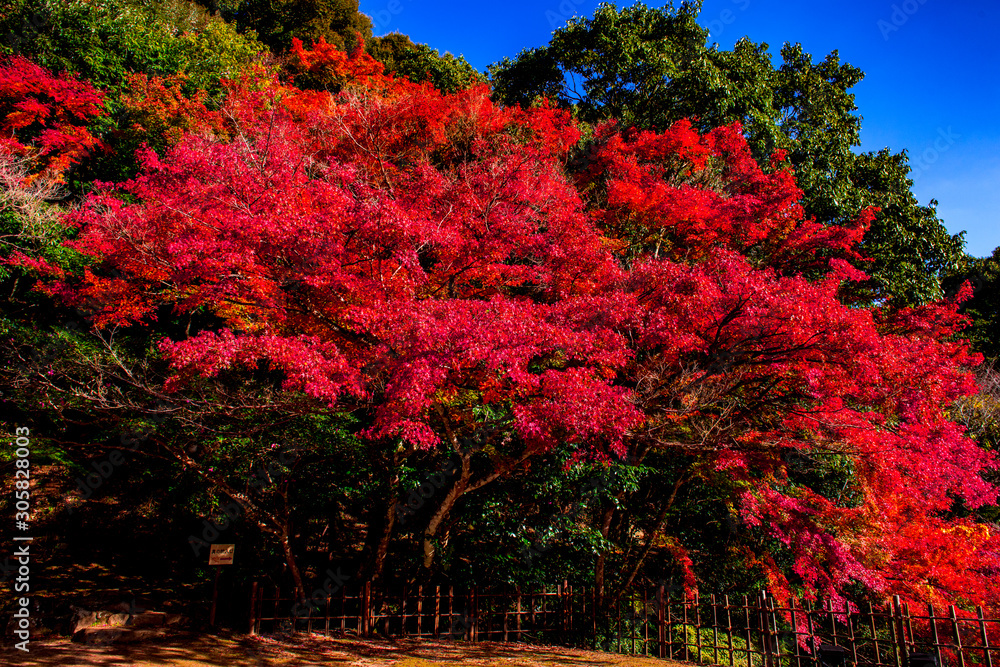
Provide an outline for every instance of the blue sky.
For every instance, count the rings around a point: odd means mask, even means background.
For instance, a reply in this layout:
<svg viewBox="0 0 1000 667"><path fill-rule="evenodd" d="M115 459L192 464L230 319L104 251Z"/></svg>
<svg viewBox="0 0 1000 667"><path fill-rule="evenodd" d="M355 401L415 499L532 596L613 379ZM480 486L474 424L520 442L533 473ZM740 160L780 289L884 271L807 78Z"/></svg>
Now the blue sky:
<svg viewBox="0 0 1000 667"><path fill-rule="evenodd" d="M888 146L894 153L906 148L918 170L913 191L922 205L937 198L939 215L953 234L965 230L969 254L984 256L1000 245L1000 50L997 36L1000 2L986 0L706 0L699 21L712 31L711 39L728 49L742 36L768 43L775 55L785 41L800 42L817 61L836 48L842 59L866 72L865 80L853 89L862 118L862 150L875 150ZM597 0L557 0L490 2L446 0L361 0L360 10L373 18L376 34L399 31L442 51L464 55L477 69L527 48L547 44L554 29L572 15L590 16L598 4Z"/></svg>

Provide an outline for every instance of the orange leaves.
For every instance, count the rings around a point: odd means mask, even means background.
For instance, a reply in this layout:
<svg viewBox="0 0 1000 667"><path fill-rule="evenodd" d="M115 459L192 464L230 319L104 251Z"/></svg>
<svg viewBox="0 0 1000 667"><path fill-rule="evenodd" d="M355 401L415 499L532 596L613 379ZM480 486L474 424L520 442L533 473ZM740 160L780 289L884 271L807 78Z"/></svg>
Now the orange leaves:
<svg viewBox="0 0 1000 667"><path fill-rule="evenodd" d="M181 73L167 78L155 77L150 78L143 74L130 74L126 88L121 97L121 104L131 118L133 130L143 135L160 137L169 145L175 144L187 133L201 134L208 132L216 133L222 130L222 120L218 112L208 110L204 103L208 95L201 89L189 98L182 89L188 79Z"/></svg>
<svg viewBox="0 0 1000 667"><path fill-rule="evenodd" d="M384 75L384 66L364 51L362 38L358 34L358 47L354 52L348 54L327 43L322 35L310 50L305 49L300 39L292 38L292 52L294 67L306 81L299 81L300 85L307 83L309 87L316 87L336 92L347 86L357 86L382 89L388 93L394 82L393 77Z"/></svg>

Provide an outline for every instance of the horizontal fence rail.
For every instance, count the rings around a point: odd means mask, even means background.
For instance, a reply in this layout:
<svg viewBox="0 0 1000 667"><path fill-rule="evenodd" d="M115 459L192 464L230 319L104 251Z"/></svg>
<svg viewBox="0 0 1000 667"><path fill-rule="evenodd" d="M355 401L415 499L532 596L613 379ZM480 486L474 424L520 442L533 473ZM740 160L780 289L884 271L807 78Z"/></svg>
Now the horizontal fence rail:
<svg viewBox="0 0 1000 667"><path fill-rule="evenodd" d="M692 597L671 595L663 587L631 590L617 598L600 600L593 589L564 584L535 590L490 588L457 590L452 586L374 587L369 583L315 596L306 604L299 603L290 592L255 583L251 594L250 629L255 633L296 630L323 634L534 643L594 648L616 653L650 656L723 667L804 667L854 665L861 667L947 667L1000 666L1000 619L988 619L980 607L974 616L958 612L954 606L941 610L929 605L918 610L896 599L882 608L847 609L792 601L784 607L769 595Z"/></svg>

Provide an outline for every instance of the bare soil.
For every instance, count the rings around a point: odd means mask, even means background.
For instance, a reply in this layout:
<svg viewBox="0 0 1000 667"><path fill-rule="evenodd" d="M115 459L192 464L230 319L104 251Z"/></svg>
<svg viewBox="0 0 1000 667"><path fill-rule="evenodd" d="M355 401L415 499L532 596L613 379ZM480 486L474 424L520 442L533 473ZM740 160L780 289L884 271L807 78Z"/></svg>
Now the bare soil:
<svg viewBox="0 0 1000 667"><path fill-rule="evenodd" d="M434 641L334 639L321 636L300 634L278 638L226 634L175 636L149 643L105 646L84 646L65 639L31 642L28 654L7 645L0 650L0 665L43 667L65 666L80 667L164 667L282 667L316 665L337 665L363 667L456 667L460 665L526 667L688 667L681 663L644 657L622 656L584 650L511 643L484 642L475 644Z"/></svg>

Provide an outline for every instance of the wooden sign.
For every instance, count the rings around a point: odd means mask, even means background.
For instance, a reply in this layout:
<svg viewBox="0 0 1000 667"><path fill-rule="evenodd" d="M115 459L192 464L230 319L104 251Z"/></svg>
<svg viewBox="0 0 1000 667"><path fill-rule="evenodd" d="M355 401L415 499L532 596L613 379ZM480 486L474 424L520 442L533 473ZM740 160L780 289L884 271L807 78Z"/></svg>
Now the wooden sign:
<svg viewBox="0 0 1000 667"><path fill-rule="evenodd" d="M210 550L209 565L230 565L233 563L235 547L235 544L212 544Z"/></svg>

